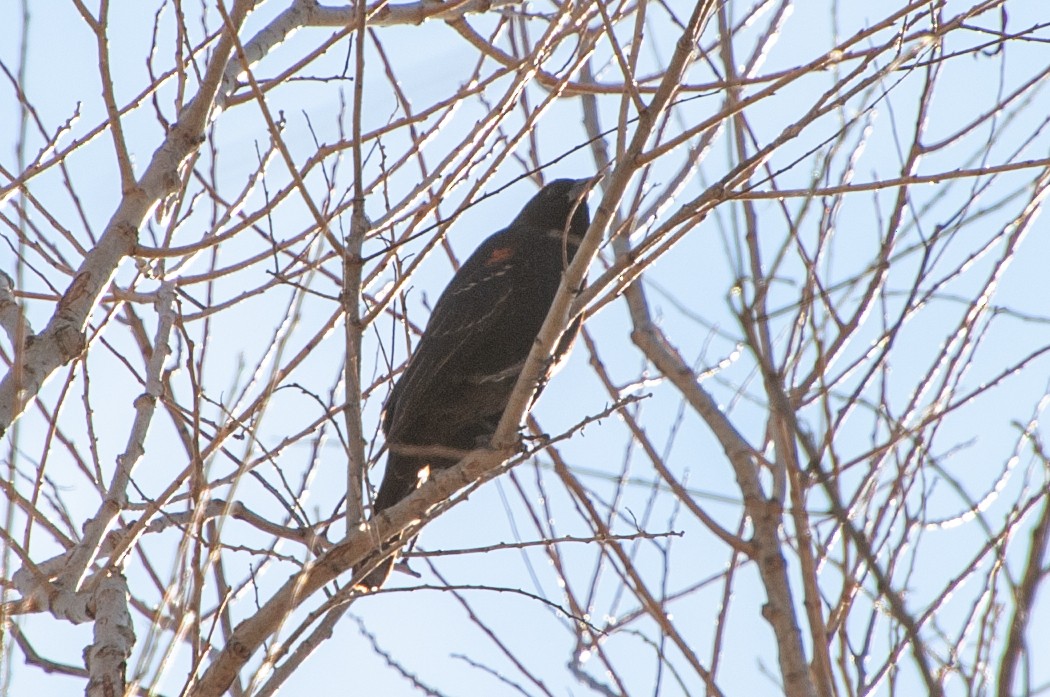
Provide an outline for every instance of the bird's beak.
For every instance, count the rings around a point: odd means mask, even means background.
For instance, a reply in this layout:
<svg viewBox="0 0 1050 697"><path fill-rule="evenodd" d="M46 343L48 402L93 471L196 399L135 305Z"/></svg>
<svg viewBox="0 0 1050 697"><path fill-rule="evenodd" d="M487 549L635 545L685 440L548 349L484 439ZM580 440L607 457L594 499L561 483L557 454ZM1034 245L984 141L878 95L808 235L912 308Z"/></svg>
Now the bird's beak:
<svg viewBox="0 0 1050 697"><path fill-rule="evenodd" d="M573 185L570 189L568 195L569 199L575 201L584 200L589 193L604 177L604 173L600 172L594 176L589 178L575 180Z"/></svg>

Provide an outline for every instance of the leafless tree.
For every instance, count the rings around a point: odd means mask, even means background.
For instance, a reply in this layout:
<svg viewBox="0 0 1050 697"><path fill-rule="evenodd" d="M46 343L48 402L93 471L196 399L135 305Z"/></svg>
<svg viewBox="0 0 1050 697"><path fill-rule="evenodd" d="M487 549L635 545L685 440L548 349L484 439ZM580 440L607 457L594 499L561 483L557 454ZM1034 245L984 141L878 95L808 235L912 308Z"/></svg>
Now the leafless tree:
<svg viewBox="0 0 1050 697"><path fill-rule="evenodd" d="M1034 229L1050 182L1049 24L1034 2L975 0L882 3L707 0L435 0L323 6L312 0L120 3L75 1L59 9L22 1L0 11L14 38L0 50L6 149L0 161L3 490L3 694L63 694L266 695L338 688L341 694L702 695L1033 695L1050 693L1046 646L1050 467L1041 424L1050 395L1050 315L1045 287L1050 235ZM494 439L370 523L370 492L384 463L380 409L453 268L484 236L501 228L544 180L604 173L585 243L572 263ZM378 593L355 590L352 570L395 535L423 532L399 573ZM571 362L527 415L538 377L561 331L582 312L586 321Z"/></svg>

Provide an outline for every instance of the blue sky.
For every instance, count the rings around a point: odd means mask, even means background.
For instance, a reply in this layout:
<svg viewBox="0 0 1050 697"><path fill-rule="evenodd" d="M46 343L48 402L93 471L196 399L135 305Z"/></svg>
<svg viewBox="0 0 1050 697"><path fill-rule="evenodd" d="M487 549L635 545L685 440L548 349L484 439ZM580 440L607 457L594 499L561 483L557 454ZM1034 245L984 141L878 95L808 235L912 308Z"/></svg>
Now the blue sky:
<svg viewBox="0 0 1050 697"><path fill-rule="evenodd" d="M920 264L944 285L902 328L877 385L899 419L944 344L953 340L969 299L995 269L1022 199L1038 169L912 186L885 294L832 373L870 353L886 318L901 312ZM331 688L334 679L368 693L411 694L409 683L373 652L354 618L422 681L450 694L501 693L507 686L470 662L493 666L515 681L526 683L458 601L437 589L383 594L354 604L336 634L287 685L286 695ZM647 289L655 318L683 356L703 371L726 359L728 365L703 383L746 436L759 444L767 427L760 380L741 341L734 294L746 228L740 203L723 204L650 269ZM922 482L906 495L924 502L934 517L959 516L970 498L989 498L988 521L1000 521L1039 485L1040 465L1024 447L1008 477L1001 472L1047 389L1047 360L1041 359L961 407L921 444L930 451ZM878 83L777 150L768 161L780 189L806 188L851 167L854 182L873 182L900 173L926 72L917 68ZM329 261L307 282L314 295L277 287L217 316L208 326L208 358L201 378L211 399L231 406L248 371L288 337L284 357L296 351L336 310L339 264ZM422 550L472 548L541 535L591 534L542 455L482 489L425 529ZM80 112L59 146L86 135L105 118L94 40L71 5L49 1L33 5L25 87L41 121L52 131ZM829 283L865 275L898 191L888 188L841 197L756 201L766 259L771 264L793 224L802 243L816 246L818 231L828 235L821 262ZM975 389L1050 340L1043 288L1049 240L1040 219L988 299L1000 310L989 314L969 369L960 373L958 394ZM725 570L731 554L711 533L652 485L626 486L614 517L616 531L681 532L683 537L638 545L639 564L653 588L670 593ZM712 434L666 382L655 381L637 412L650 438L716 519L733 531L740 522L739 489ZM1033 41L944 61L928 114L927 145L965 126L1046 65L1044 43ZM588 693L563 667L574 649L572 625L547 605L520 595L468 590L471 609L558 694ZM344 39L302 72L323 79L286 83L268 94L269 111L285 120L282 135L298 165L350 127L339 103L352 100L353 82L340 78L350 45ZM376 29L402 89L418 111L460 89L476 61L475 51L448 27L434 23ZM1047 157L1045 82L1039 82L992 119L921 161L919 175ZM86 217L82 220L56 168L34 180L32 193L84 246L106 226L120 193L111 138L103 133L69 160L69 172ZM743 566L734 582L719 682L726 694L770 692L777 672L772 634L760 616L764 593L752 566ZM92 352L92 419L104 472L124 448L138 383L115 353L132 348L130 334L113 318L102 333L115 349ZM883 9L849 2L834 15L821 3L799 3L759 71L766 75L814 58L882 17ZM560 449L599 500L612 501L619 476L651 482L657 478L620 420L608 417ZM901 591L912 610L925 606L985 540L980 518L970 524L927 530L902 557ZM265 481L309 479L302 506L316 520L332 513L344 488L343 450L329 429L323 439L304 438L257 471ZM448 582L516 587L564 606L564 595L541 549L433 558ZM258 107L249 101L217 119L200 170L213 166L223 197L235 197L255 169L269 137ZM124 105L146 86L155 3L113 6L109 34L116 101ZM640 619L603 643L633 694L650 694L659 675L662 694L698 694L696 678L659 673L653 621ZM609 402L581 344L535 410L545 431L558 434ZM313 225L305 204L293 195L248 232L171 270L184 279L266 249L266 234L285 240ZM253 424L258 443L231 442L230 453L209 463L215 477L319 418L318 401L291 387L277 392L264 418ZM482 192L492 191L522 175L532 147L548 163L584 142L577 97L554 106L528 141L503 162ZM803 113L849 64L815 72L746 110L750 138L762 146ZM446 231L449 247L460 260L528 201L536 185L524 180L464 211ZM635 382L648 367L631 344L624 305L617 301L586 321L604 363L619 386ZM144 497L156 496L187 462L175 431L159 415L135 481ZM724 586L715 582L668 606L702 660L709 659ZM317 345L288 382L322 395L341 391L342 333L338 328ZM95 512L99 497L66 450L49 450L47 467L77 521ZM428 257L410 283L409 314L421 326L453 267L440 249ZM860 399L835 436L840 457L862 457L887 417ZM28 617L26 631L46 639L50 657L77 665L89 631L42 617ZM374 50L369 51L363 129L380 128L400 113ZM122 120L138 174L164 134L149 101ZM268 280L272 259L214 284L188 284L193 300L219 303ZM467 100L427 147L431 167L486 115L487 103ZM725 133L719 135L677 203L691 199L740 160ZM349 150L327 160L328 179L315 170L305 181L315 201L344 200L352 182ZM365 338L365 383L380 380L384 350L403 355L404 341L385 316ZM14 656L10 694L68 695L79 683L26 668ZM671 54L676 29L665 13L652 10L642 64L654 70ZM331 29L299 31L256 69L266 78L311 50ZM291 565L260 565L257 555L231 551L228 568L240 578L251 565L262 597L288 577ZM594 583L592 617L629 613L635 605L608 570ZM803 265L789 252L771 289L771 309L797 305ZM0 163L12 172L18 110L6 82L0 112ZM242 500L259 513L281 516L281 506L258 482L247 478L235 489L215 492ZM680 104L668 128L686 128L722 108L720 92ZM957 590L933 631L951 636L979 594L968 585ZM176 244L200 239L219 214L205 196L177 232ZM44 456L42 419L26 415L19 438L26 471ZM0 8L0 58L9 69L17 65L18 9ZM63 405L64 427L83 452L89 441L78 387ZM585 148L549 166L544 178L589 176L596 167ZM403 129L366 153L371 176L409 145ZM579 581L600 562L596 546L566 545L566 559ZM647 200L656 200L684 156L678 151L649 173ZM289 180L284 166L274 166L244 208L253 211ZM175 574L175 534L150 542L151 558L164 575ZM173 48L172 6L163 11L156 71L170 68ZM26 270L24 289L41 294L68 284L67 276ZM851 619L888 643L895 631L874 608ZM1007 28L1016 31L1041 21L1033 4L1011 3ZM384 386L364 404L368 438L377 430ZM394 201L416 184L408 167L386 182ZM987 36L976 31L952 34L944 47L949 55ZM412 562L422 579L396 578L398 588L438 582L423 559ZM27 315L37 331L47 322L53 303L27 302ZM476 179L469 179L440 203L439 212L450 216ZM178 654L162 691L177 692L188 658ZM157 93L161 114L172 119L176 87L171 81ZM248 37L284 6L267 2L249 22ZM291 301L302 302L292 330L281 330L279 310ZM599 101L605 128L617 122L619 95ZM828 416L817 405L801 414L815 433L822 433ZM688 83L712 82L710 54L691 70ZM372 191L366 205L373 221L386 214L384 191ZM766 25L760 21L739 35L738 61ZM58 250L76 265L76 251L35 215ZM830 405L845 410L855 377L844 379ZM228 542L251 544L254 532L231 521ZM554 514L536 528L529 518L542 498ZM474 178L501 155L502 140L494 139ZM58 551L40 534L31 553L40 560ZM899 689L918 684L905 653ZM41 399L54 406L64 382L57 376ZM832 154L827 138L845 128L847 146ZM856 287L834 290L843 308L856 301ZM909 529L901 519L878 532L893 539ZM150 245L165 229L150 221L141 236ZM1012 572L1023 559L1020 542L1006 551ZM900 30L899 24L860 44L869 48ZM128 574L148 589L143 566L133 561ZM137 269L127 262L116 279L131 284ZM370 290L378 292L394 275L384 268ZM784 342L792 329L785 313L775 340ZM12 272L13 254L0 246L2 270ZM479 16L470 22L483 34L496 20ZM863 458L845 479L854 482L866 472ZM42 139L30 128L29 155L34 156ZM1032 644L1046 643L1045 628L1033 627ZM248 589L238 618L255 606ZM998 14L973 21L994 30ZM924 244L942 228L929 259ZM201 346L203 321L189 328ZM535 105L545 94L537 87L528 94ZM141 291L156 288L151 281L134 280ZM179 370L176 385L187 390L187 376ZM365 253L379 251L384 243L369 241ZM828 571L829 595L840 574ZM966 5L947 3L946 17ZM332 226L345 235L346 217ZM610 67L598 79L618 79Z"/></svg>

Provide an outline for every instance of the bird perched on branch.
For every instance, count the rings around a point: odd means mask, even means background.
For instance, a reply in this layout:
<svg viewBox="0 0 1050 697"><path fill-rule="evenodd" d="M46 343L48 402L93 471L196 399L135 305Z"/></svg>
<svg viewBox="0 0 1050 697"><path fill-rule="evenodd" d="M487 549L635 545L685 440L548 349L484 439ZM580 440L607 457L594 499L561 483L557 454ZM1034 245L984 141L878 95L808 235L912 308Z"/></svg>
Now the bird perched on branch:
<svg viewBox="0 0 1050 697"><path fill-rule="evenodd" d="M597 179L559 179L548 184L530 200L509 226L486 239L460 268L441 295L405 371L394 385L384 409L383 427L388 447L387 467L373 505L373 517L410 494L429 470L450 467L460 461L455 452L465 452L488 443L498 425L525 361L550 308L565 269L575 253L591 221L585 198ZM579 327L579 318L562 335L538 394L558 363L569 352ZM395 559L390 555L359 584L366 589L378 588L387 580Z"/></svg>

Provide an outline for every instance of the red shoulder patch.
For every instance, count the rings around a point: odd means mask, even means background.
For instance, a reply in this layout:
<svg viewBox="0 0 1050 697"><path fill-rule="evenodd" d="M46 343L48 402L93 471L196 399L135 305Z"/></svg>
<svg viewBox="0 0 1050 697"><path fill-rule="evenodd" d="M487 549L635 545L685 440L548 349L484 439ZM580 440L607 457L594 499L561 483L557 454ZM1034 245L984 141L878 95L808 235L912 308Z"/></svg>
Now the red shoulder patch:
<svg viewBox="0 0 1050 697"><path fill-rule="evenodd" d="M484 262L484 266L488 267L503 263L512 258L517 254L512 247L498 247L493 250Z"/></svg>

